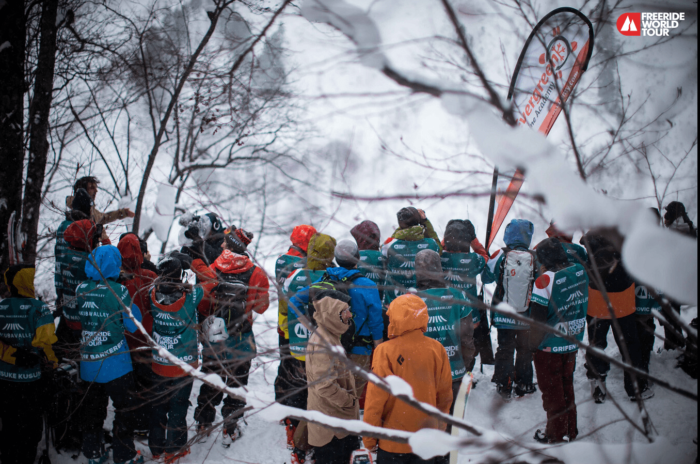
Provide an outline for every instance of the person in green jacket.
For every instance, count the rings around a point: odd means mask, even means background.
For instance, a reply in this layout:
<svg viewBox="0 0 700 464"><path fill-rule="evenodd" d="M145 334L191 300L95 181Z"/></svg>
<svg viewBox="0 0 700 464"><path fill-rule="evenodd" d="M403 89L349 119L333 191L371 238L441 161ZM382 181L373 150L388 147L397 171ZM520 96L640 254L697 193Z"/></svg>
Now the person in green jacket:
<svg viewBox="0 0 700 464"><path fill-rule="evenodd" d="M421 250L430 249L440 253L442 250L439 238L424 211L411 207L406 207L398 211L397 216L399 227L385 243L382 248L382 255L384 256L386 273L384 299L383 303L387 307L396 298L402 294L406 293L408 289L416 286L416 280L414 266L416 254ZM385 320L385 327L388 327L388 320Z"/></svg>
<svg viewBox="0 0 700 464"><path fill-rule="evenodd" d="M0 301L0 416L3 426L0 448L3 463L32 464L36 458L37 447L42 435L42 412L40 399L44 394L40 379L42 375L42 368L50 368L58 362L51 346L56 342L54 321L51 312L46 304L34 297L34 267L27 265L13 265L4 274L5 283L9 289L11 296Z"/></svg>

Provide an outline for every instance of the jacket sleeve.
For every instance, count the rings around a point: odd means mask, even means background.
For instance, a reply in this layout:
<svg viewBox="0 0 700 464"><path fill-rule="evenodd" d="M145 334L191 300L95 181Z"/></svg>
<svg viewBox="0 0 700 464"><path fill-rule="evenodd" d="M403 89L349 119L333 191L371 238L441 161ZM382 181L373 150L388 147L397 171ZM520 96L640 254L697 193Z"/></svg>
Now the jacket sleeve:
<svg viewBox="0 0 700 464"><path fill-rule="evenodd" d="M368 312L367 319L367 325L369 326L369 330L373 340L382 340L383 336L384 324L382 316L382 306L380 297L376 285L373 284L371 287L363 289L363 296Z"/></svg>
<svg viewBox="0 0 700 464"><path fill-rule="evenodd" d="M304 314L303 307L308 304L309 300L309 287L304 287L297 292L294 296L290 298L288 308L289 310L294 312L297 317Z"/></svg>
<svg viewBox="0 0 700 464"><path fill-rule="evenodd" d="M135 333L139 330L137 325L131 320L126 311L124 311L122 316L124 325L127 330L131 333ZM135 320L141 323L142 319L142 315L140 310L137 305L133 304L131 306L131 310Z"/></svg>
<svg viewBox="0 0 700 464"><path fill-rule="evenodd" d="M249 282L249 288L247 298L247 305L254 311L259 314L265 313L269 306L269 281L266 274L261 268L256 266Z"/></svg>
<svg viewBox="0 0 700 464"><path fill-rule="evenodd" d="M470 366L475 357L476 352L474 338L474 326L472 314L460 320L460 345L465 366ZM476 312L476 309L472 310Z"/></svg>
<svg viewBox="0 0 700 464"><path fill-rule="evenodd" d="M126 217L122 209L111 211L104 213L99 211L93 207L92 211L93 219L96 223L103 224L107 224Z"/></svg>
<svg viewBox="0 0 700 464"><path fill-rule="evenodd" d="M473 252L481 256L487 261L489 260L489 256L486 250L477 238L475 238L470 244L471 248Z"/></svg>
<svg viewBox="0 0 700 464"><path fill-rule="evenodd" d="M538 322L545 324L547 323L548 307L531 301L530 308L530 318ZM529 339L530 349L534 351L538 349L540 344L547 333L535 327L531 327Z"/></svg>
<svg viewBox="0 0 700 464"><path fill-rule="evenodd" d="M368 382L365 403L365 412L362 420L367 424L379 427L383 427L383 414L386 404L390 398L390 394L376 386L373 382ZM385 351L386 344L381 344L376 349L374 353L372 368L373 373L383 378L392 375ZM377 445L378 439L369 437L363 437L363 443L367 449L372 449ZM451 373L448 365L448 373L451 378Z"/></svg>
<svg viewBox="0 0 700 464"><path fill-rule="evenodd" d="M340 386L335 375L329 375L332 370L332 362L331 357L325 349L321 348L310 352L306 359L307 369L312 371L312 376L315 380L310 388L315 389L319 396L329 403L345 408L349 408L353 406L356 397Z"/></svg>
<svg viewBox="0 0 700 464"><path fill-rule="evenodd" d="M58 364L58 360L53 350L52 346L57 340L55 333L55 324L53 322L40 326L36 330L34 339L32 341L32 346L43 350L48 360L53 363Z"/></svg>
<svg viewBox="0 0 700 464"><path fill-rule="evenodd" d="M449 359L445 350L444 349L439 352L441 358L438 364L439 368L436 389L437 393L436 406L441 412L448 414L451 406L453 397L452 388L452 378ZM446 423L441 423L440 429L445 431Z"/></svg>
<svg viewBox="0 0 700 464"><path fill-rule="evenodd" d="M427 218L422 222L425 228L425 232L424 237L434 239L437 244L438 248L438 254L442 254L442 248L441 241L432 224Z"/></svg>
<svg viewBox="0 0 700 464"><path fill-rule="evenodd" d="M14 365L16 360L14 355L17 349L9 344L2 341L0 341L0 361L13 365Z"/></svg>
<svg viewBox="0 0 700 464"><path fill-rule="evenodd" d="M199 313L204 317L207 317L210 313L212 298L211 294L214 288L218 283L216 273L200 259L198 258L192 261L190 267L200 281L199 285L203 291L203 296L197 308Z"/></svg>

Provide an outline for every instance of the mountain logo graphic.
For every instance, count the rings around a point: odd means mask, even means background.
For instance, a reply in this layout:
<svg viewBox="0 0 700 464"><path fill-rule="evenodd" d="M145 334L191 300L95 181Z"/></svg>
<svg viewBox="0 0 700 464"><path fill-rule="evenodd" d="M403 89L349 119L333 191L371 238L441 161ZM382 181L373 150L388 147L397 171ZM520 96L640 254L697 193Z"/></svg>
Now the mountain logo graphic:
<svg viewBox="0 0 700 464"><path fill-rule="evenodd" d="M433 316L429 317L429 323L437 324L440 323L446 323L447 321L447 319L442 316L438 315L437 316Z"/></svg>
<svg viewBox="0 0 700 464"><path fill-rule="evenodd" d="M20 330L24 330L24 328L18 323L8 323L7 325L6 323L2 330L4 331L7 330L16 330L14 331Z"/></svg>
<svg viewBox="0 0 700 464"><path fill-rule="evenodd" d="M82 308L95 309L99 309L98 305L94 302L90 301L86 301L82 306Z"/></svg>
<svg viewBox="0 0 700 464"><path fill-rule="evenodd" d="M616 24L618 30L622 35L629 36L641 36L641 13L626 13L618 17Z"/></svg>
<svg viewBox="0 0 700 464"><path fill-rule="evenodd" d="M584 295L582 292L577 290L568 297L566 301L569 302L574 301L575 299L583 297Z"/></svg>

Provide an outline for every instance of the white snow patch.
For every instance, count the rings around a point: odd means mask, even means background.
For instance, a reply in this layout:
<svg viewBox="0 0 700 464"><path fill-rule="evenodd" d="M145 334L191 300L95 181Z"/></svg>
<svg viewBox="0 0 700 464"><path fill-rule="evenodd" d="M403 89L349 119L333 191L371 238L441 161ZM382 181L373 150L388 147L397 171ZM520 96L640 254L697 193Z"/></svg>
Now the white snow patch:
<svg viewBox="0 0 700 464"><path fill-rule="evenodd" d="M1 53L4 49L12 47L9 41L5 41L4 43L0 44L0 51Z"/></svg>
<svg viewBox="0 0 700 464"><path fill-rule="evenodd" d="M413 399L413 390L410 384L409 384L403 379L397 376L392 375L387 377L383 380L388 384L390 388L392 393L396 396L401 395L405 395Z"/></svg>
<svg viewBox="0 0 700 464"><path fill-rule="evenodd" d="M151 225L158 239L163 242L167 241L171 225L174 218L175 195L177 191L175 187L169 184L163 183L159 187Z"/></svg>

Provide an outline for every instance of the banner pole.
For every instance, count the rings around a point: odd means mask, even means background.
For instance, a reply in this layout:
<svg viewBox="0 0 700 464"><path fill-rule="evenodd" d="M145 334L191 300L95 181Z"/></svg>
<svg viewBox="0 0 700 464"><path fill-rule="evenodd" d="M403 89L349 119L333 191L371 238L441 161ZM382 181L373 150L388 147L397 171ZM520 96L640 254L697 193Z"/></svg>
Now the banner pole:
<svg viewBox="0 0 700 464"><path fill-rule="evenodd" d="M484 242L487 253L489 253L490 243L489 241L491 233L492 227L492 223L494 215L495 203L495 199L497 192L497 182L499 174L497 166L496 168L495 166L493 175L491 192L489 206L485 242Z"/></svg>

